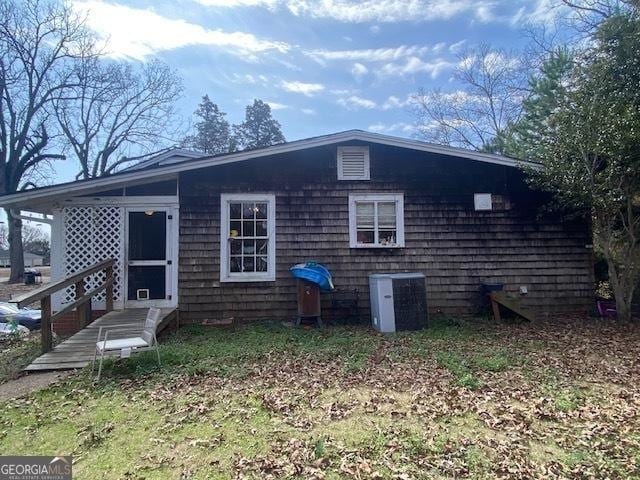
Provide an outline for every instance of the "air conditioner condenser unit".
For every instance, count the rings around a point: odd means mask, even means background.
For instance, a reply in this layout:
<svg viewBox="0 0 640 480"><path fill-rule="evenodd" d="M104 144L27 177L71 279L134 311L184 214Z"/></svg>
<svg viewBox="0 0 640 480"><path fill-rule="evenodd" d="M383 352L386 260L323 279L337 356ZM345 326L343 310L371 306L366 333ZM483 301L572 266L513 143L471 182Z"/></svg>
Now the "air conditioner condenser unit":
<svg viewBox="0 0 640 480"><path fill-rule="evenodd" d="M390 273L388 274L374 274L369 276L370 296L372 324L376 330L386 333L410 330L417 330L427 326L428 320L425 276L421 273Z"/></svg>

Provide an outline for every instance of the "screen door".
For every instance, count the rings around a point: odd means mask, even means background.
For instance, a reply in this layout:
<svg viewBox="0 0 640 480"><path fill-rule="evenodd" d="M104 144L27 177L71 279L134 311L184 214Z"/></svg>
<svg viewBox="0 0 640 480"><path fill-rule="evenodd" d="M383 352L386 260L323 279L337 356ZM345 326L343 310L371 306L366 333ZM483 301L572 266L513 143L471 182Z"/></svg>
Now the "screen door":
<svg viewBox="0 0 640 480"><path fill-rule="evenodd" d="M171 305L171 272L173 267L170 251L169 233L170 229L168 223L170 216L167 210L155 209L143 210L128 210L127 227L127 307L167 306Z"/></svg>

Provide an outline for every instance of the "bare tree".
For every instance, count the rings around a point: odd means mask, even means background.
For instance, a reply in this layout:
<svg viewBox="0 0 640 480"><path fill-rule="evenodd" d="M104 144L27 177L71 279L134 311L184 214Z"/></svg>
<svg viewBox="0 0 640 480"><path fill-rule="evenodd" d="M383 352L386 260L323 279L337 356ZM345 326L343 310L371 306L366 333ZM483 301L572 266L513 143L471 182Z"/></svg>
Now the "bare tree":
<svg viewBox="0 0 640 480"><path fill-rule="evenodd" d="M561 0L561 4L570 8L573 14L567 20L571 27L575 29L580 33L591 33L605 20L615 15L625 12L637 10L640 5L639 0Z"/></svg>
<svg viewBox="0 0 640 480"><path fill-rule="evenodd" d="M173 133L166 130L175 124L175 102L182 93L181 80L170 68L158 61L154 61L136 66L126 63L108 62L102 59L92 58L78 67L74 73L76 81L69 98L61 98L55 104L55 113L70 148L79 162L81 169L77 177L87 179L111 174L124 164L134 161L134 157L129 156L131 151L136 152L154 150Z"/></svg>
<svg viewBox="0 0 640 480"><path fill-rule="evenodd" d="M62 96L75 81L72 75L74 62L93 54L93 36L85 29L83 19L73 12L69 5L38 0L0 0L0 193L8 194L33 185L30 177L51 160L62 158L60 154L51 151L50 136L52 130L50 110L51 103ZM17 282L22 278L24 267L23 261L22 224L18 212L7 209L11 270L10 282Z"/></svg>
<svg viewBox="0 0 640 480"><path fill-rule="evenodd" d="M429 91L421 90L412 98L419 126L419 133L426 141L476 150L493 151L500 151L499 139L511 124L517 121L521 113L523 96L526 94L528 65L518 56L484 45L474 50L468 50L461 55L453 76L459 87L457 91L447 92L437 89Z"/></svg>
<svg viewBox="0 0 640 480"><path fill-rule="evenodd" d="M29 251L29 246L43 242L48 242L50 237L40 228L29 223L24 223L22 229L22 240L25 247L25 251ZM7 243L8 231L7 226L3 225L0 225L0 248L4 249L8 248L8 241Z"/></svg>

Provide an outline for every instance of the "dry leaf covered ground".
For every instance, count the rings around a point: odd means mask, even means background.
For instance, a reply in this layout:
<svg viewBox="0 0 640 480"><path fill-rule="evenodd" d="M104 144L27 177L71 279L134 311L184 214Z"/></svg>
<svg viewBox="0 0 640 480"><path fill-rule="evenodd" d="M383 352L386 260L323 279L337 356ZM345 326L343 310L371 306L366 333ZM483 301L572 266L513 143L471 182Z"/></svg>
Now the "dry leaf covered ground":
<svg viewBox="0 0 640 480"><path fill-rule="evenodd" d="M165 366L158 372L149 354L108 366L106 379L98 389L90 386L86 372L18 402L0 405L0 451L6 454L74 454L75 478L351 478L355 479L508 478L640 478L640 326L579 319L524 325L495 325L441 319L425 331L383 337L364 327L332 327L320 331L295 329L272 324L250 325L235 332L189 327L166 339L161 349Z"/></svg>

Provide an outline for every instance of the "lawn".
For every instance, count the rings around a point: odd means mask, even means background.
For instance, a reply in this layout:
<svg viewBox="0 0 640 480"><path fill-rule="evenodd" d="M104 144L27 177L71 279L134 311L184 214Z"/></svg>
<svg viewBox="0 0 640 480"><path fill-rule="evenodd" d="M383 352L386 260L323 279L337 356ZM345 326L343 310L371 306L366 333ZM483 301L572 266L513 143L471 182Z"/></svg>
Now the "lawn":
<svg viewBox="0 0 640 480"><path fill-rule="evenodd" d="M0 405L0 451L4 454L74 454L74 479L115 478L352 478L356 479L507 478L640 478L640 326L578 320L530 325L492 325L481 322L440 319L425 331L383 336L363 327L333 327L321 330L303 330L268 323L243 327L236 332L187 326L162 343L163 368L158 370L150 353L108 365L102 385L92 388L86 371L23 400Z"/></svg>

